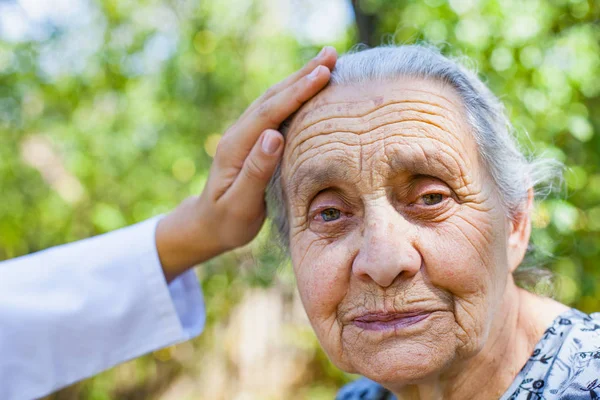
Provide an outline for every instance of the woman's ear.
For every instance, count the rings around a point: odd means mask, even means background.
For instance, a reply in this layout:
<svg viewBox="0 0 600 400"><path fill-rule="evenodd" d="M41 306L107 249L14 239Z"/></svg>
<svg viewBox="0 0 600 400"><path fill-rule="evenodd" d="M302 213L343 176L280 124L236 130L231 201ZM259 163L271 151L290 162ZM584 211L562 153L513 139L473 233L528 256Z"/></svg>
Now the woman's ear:
<svg viewBox="0 0 600 400"><path fill-rule="evenodd" d="M508 257L510 272L514 272L524 259L528 246L531 233L531 214L533 207L534 192L532 188L529 188L526 204L520 210L517 215L513 216L512 220L510 224L511 230L508 239Z"/></svg>

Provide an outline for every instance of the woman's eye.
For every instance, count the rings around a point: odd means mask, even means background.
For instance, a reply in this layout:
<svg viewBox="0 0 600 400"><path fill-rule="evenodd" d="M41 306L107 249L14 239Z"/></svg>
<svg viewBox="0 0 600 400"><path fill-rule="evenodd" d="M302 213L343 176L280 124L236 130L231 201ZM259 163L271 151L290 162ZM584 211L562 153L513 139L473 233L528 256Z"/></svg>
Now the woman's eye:
<svg viewBox="0 0 600 400"><path fill-rule="evenodd" d="M421 197L423 201L424 204L430 206L438 204L442 202L444 197L442 194L438 193L432 193L430 194L426 194Z"/></svg>
<svg viewBox="0 0 600 400"><path fill-rule="evenodd" d="M321 218L322 216L323 221L327 222L336 220L340 218L341 214L340 210L333 208L329 208L320 212Z"/></svg>

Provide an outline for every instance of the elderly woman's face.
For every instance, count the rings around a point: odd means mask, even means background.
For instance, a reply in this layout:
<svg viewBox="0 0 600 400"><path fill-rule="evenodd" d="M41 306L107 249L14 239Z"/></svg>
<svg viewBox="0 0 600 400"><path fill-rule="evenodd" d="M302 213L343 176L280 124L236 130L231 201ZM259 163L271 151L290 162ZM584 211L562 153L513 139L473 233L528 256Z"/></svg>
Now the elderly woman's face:
<svg viewBox="0 0 600 400"><path fill-rule="evenodd" d="M308 103L294 119L287 140L282 173L289 209L291 255L300 293L308 315L323 347L338 366L348 371L357 372L385 384L409 383L434 376L479 351L485 343L495 312L498 308L512 266L507 251L511 225L505 216L491 179L479 158L476 144L468 126L460 100L453 90L434 81L403 79L392 83L345 87L329 87Z"/></svg>

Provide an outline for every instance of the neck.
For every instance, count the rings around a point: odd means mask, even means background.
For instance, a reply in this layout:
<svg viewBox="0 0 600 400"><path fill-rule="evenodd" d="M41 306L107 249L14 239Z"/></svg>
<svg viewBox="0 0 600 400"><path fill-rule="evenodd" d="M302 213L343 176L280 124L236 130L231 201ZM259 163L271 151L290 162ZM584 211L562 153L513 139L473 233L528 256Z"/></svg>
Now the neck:
<svg viewBox="0 0 600 400"><path fill-rule="evenodd" d="M565 311L568 307L549 299L541 298L517 287L513 282L509 280L499 312L494 316L489 336L483 349L469 359L457 362L448 370L431 380L420 384L406 386L394 393L399 400L426 399L457 399L500 398L508 388L531 354L535 346L542 336L544 331L561 312Z"/></svg>

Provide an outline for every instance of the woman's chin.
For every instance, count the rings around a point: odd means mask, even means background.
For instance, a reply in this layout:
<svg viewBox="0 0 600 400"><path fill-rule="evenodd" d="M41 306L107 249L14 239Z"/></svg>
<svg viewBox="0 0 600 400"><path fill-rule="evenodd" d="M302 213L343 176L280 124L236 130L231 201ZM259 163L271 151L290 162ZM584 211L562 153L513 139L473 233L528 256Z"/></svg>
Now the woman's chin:
<svg viewBox="0 0 600 400"><path fill-rule="evenodd" d="M361 364L354 364L354 369L360 374L380 384L389 389L400 388L406 385L418 384L429 380L438 376L449 366L454 358L454 353L449 351L437 352L430 348L425 350L415 348L413 352L403 347L394 349L385 349L363 358L362 360L355 360Z"/></svg>

